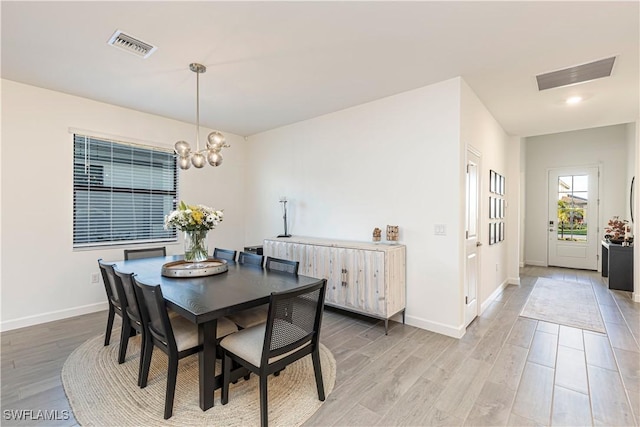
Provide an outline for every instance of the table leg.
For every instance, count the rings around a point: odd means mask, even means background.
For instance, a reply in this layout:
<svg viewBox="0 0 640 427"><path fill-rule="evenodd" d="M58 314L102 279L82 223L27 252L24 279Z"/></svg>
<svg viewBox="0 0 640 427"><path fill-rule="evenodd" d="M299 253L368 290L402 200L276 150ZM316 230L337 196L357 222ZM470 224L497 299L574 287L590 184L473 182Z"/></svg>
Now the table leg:
<svg viewBox="0 0 640 427"><path fill-rule="evenodd" d="M202 323L198 325L199 341L203 345L203 349L199 353L199 401L201 409L205 411L214 406L214 392L216 385L215 374L217 319L208 322Z"/></svg>

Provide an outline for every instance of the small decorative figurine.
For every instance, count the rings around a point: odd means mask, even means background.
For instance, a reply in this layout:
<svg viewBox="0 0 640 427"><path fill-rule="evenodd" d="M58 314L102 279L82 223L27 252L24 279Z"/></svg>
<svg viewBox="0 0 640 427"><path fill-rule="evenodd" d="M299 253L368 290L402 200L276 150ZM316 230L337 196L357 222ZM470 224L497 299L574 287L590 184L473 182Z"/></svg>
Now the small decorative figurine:
<svg viewBox="0 0 640 427"><path fill-rule="evenodd" d="M398 226L387 225L386 239L390 242L397 242L398 238Z"/></svg>
<svg viewBox="0 0 640 427"><path fill-rule="evenodd" d="M372 238L373 242L378 242L381 240L381 236L382 230L376 227L373 231L373 236Z"/></svg>

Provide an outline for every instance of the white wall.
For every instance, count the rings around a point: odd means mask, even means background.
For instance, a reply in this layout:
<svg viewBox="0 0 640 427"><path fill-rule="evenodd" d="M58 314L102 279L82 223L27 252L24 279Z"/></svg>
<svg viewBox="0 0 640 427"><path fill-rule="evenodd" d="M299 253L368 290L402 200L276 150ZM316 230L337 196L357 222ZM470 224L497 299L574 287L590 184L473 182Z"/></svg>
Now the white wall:
<svg viewBox="0 0 640 427"><path fill-rule="evenodd" d="M249 137L247 157L247 181L252 183L247 193L246 206L251 215L247 223L247 241L257 242L280 233L283 227L278 199L283 194L290 200L290 233L298 235L365 241L370 240L373 227L385 228L387 224L400 225L400 241L407 245L407 323L453 335L460 324L460 197L459 78L443 82ZM433 236L434 224L446 224L447 236Z"/></svg>
<svg viewBox="0 0 640 427"><path fill-rule="evenodd" d="M480 285L477 292L482 311L493 295L510 282L519 284L519 268L517 256L519 245L518 224L519 206L519 168L518 161L520 154L518 139L508 136L467 84L462 80L461 125L461 140L463 145L470 145L481 152L480 182L481 186L480 203L480 241L484 245L479 248L480 272ZM489 180L490 170L494 170L504 176L507 187L504 195L507 205L505 220L505 241L489 246L488 232L489 222ZM464 201L464 191L461 192Z"/></svg>
<svg viewBox="0 0 640 427"><path fill-rule="evenodd" d="M241 248L283 232L279 196L289 198L290 230L292 234L367 241L374 227L400 225L400 240L407 245L407 323L453 336L463 335L464 161L467 142L482 151L484 176L491 168L506 175L509 195L518 186L518 178L511 179L510 159L520 156L517 149L507 145L512 143L471 90L461 79L457 78L253 136L246 142L238 136L226 134L233 147L225 151L225 163L219 168L181 171L181 199L225 209L225 221L210 236L210 246ZM72 250L72 137L68 128L77 128L122 139L169 147L194 133L192 125L43 89L2 80L2 208L2 330L63 318L106 307L103 285L89 284L90 273L97 272L96 259L115 260L122 258L122 248L76 251ZM507 252L518 240L514 239L487 249L482 268L481 304L511 275ZM26 168L14 160L26 153L35 152ZM434 236L434 224L445 224L447 236ZM487 212L488 185L485 181L482 212ZM182 244L168 245L168 253L182 253Z"/></svg>
<svg viewBox="0 0 640 427"><path fill-rule="evenodd" d="M384 228L388 224L400 225L400 240L407 245L407 323L453 336L462 336L463 311L464 174L465 140L476 141L480 148L487 148L486 159L500 158L497 162L487 160L486 171L491 166L506 168L506 136L462 79L457 78L253 136L249 139L247 171L248 188L246 206L251 215L246 228L248 242L257 242L280 233L283 227L278 198L284 194L290 201L290 231L297 235L367 241L374 227ZM502 259L503 269L506 262L506 245L498 245L494 250ZM445 224L447 236L434 236L434 224ZM461 99L465 103L464 130L465 138L461 138ZM481 290L483 295L495 288L497 279L492 276L489 288ZM505 269L500 271L500 281L507 277Z"/></svg>
<svg viewBox="0 0 640 427"><path fill-rule="evenodd" d="M523 242L523 237L521 232L522 198L521 183L522 179L520 158L522 157L521 148L521 138L517 137L509 136L506 148L507 156L507 163L506 167L508 180L506 184L506 215L505 219L506 233L506 247L507 257L506 268L507 282L510 284L520 284L520 255Z"/></svg>
<svg viewBox="0 0 640 427"><path fill-rule="evenodd" d="M626 125L627 158L626 167L626 190L627 198L626 203L627 208L624 217L629 220L630 224L634 225L631 221L630 196L631 186L631 182L635 174L636 144L636 122ZM635 183L634 187L637 192L639 183ZM638 213L634 210L634 218L637 218Z"/></svg>
<svg viewBox="0 0 640 427"><path fill-rule="evenodd" d="M526 197L525 244L525 263L533 265L547 265L547 208L548 204L547 185L548 168L594 165L600 165L600 209L599 213L600 239L603 234L603 228L612 216L626 217L628 200L627 186L628 124L616 125L526 138Z"/></svg>
<svg viewBox="0 0 640 427"><path fill-rule="evenodd" d="M2 331L106 308L105 292L102 283L90 285L90 274L98 271L96 259L114 260L122 259L124 248L74 251L72 247L72 136L68 128L79 128L151 145L171 147L177 140L193 138L193 125L10 81L2 80L2 155L1 159L2 209L1 258ZM180 171L180 198L190 203L200 203L225 210L225 220L217 229L209 233L209 245L242 249L245 223L244 188L246 144L241 137L225 134L232 147L224 151L224 164L216 169L208 166L201 170ZM182 244L167 245L168 253L182 253Z"/></svg>
<svg viewBox="0 0 640 427"><path fill-rule="evenodd" d="M520 181L519 184L519 220L518 231L520 243L518 252L519 264L520 268L525 266L525 230L527 213L526 208L526 177L526 138L519 138L518 144L520 156L518 160Z"/></svg>
<svg viewBox="0 0 640 427"><path fill-rule="evenodd" d="M640 179L640 117L634 123L633 131L634 135L629 135L634 141L633 145L634 149L633 154L634 162L633 167L634 175ZM640 251L636 250L634 252L634 292L632 295L634 302L640 302L640 273ZM640 193L640 182L636 183L634 201L634 215L636 218L640 218ZM640 220L636 219L633 230L634 236L635 239L640 238L640 233L637 229L637 224L640 223Z"/></svg>

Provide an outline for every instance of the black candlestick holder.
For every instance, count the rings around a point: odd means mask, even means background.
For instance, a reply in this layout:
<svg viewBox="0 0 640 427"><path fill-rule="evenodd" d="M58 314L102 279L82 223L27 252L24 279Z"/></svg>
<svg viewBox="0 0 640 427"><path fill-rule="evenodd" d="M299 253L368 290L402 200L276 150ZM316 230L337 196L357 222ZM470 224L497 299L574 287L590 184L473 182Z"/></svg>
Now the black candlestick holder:
<svg viewBox="0 0 640 427"><path fill-rule="evenodd" d="M287 201L285 197L281 198L280 203L282 203L283 207L283 215L284 229L284 233L280 235L276 237L283 238L287 238L292 236L288 233L287 218Z"/></svg>

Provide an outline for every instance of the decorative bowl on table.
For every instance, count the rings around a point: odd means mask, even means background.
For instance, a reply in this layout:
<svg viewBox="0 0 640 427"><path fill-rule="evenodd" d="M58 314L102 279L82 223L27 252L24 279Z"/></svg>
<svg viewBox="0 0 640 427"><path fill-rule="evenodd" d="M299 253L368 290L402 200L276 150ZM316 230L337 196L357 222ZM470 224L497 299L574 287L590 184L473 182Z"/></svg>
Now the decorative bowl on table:
<svg viewBox="0 0 640 427"><path fill-rule="evenodd" d="M170 262L163 265L161 273L164 277L179 278L200 277L220 274L228 271L228 265L226 260L213 258L208 258L207 260L196 262L191 262L183 260Z"/></svg>

